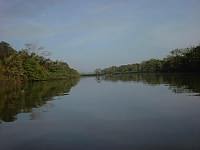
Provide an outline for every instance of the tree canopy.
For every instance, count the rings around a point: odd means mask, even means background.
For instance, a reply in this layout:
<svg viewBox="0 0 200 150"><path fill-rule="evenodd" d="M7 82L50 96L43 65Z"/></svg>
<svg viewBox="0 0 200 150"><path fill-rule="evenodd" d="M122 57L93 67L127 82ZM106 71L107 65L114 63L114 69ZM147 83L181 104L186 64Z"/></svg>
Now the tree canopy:
<svg viewBox="0 0 200 150"><path fill-rule="evenodd" d="M141 72L145 73L145 72L149 73L162 72L200 72L200 45L194 47L181 49L176 49L171 51L169 56L168 56L163 59L152 59L139 63L124 65L118 66L114 66L103 69L101 73L104 74L110 74L108 75L119 74L128 73Z"/></svg>
<svg viewBox="0 0 200 150"><path fill-rule="evenodd" d="M3 79L25 80L40 80L61 79L67 79L77 77L79 76L79 74L75 69L68 67L70 66L66 63L61 61L53 61L37 54L31 49L30 48L30 44L28 48L23 49L19 51L17 51L13 48L8 43L4 42L0 42L0 78Z"/></svg>

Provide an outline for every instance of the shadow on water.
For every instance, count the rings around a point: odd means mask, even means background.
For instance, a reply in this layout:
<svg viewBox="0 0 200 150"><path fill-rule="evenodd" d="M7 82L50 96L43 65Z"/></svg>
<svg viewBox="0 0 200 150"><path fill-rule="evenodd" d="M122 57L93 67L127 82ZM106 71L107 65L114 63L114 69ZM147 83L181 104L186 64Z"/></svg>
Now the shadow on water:
<svg viewBox="0 0 200 150"><path fill-rule="evenodd" d="M135 82L139 82L153 86L159 85L163 84L169 86L169 89L173 91L175 93L196 93L196 96L200 96L200 77L199 79L200 74L151 74L145 73L143 74L129 74L123 75L105 76L101 77L101 80L103 80L115 82L119 81L128 82L132 81ZM98 78L98 82L100 82L99 80Z"/></svg>
<svg viewBox="0 0 200 150"><path fill-rule="evenodd" d="M45 104L48 101L53 100L53 96L68 95L72 87L76 85L78 83L78 79L72 79L74 80L70 80L64 81L66 80L52 81L35 82L19 83L11 81L0 81L0 121L9 122L16 120L16 116L18 113L31 112L32 108L36 108L41 106Z"/></svg>

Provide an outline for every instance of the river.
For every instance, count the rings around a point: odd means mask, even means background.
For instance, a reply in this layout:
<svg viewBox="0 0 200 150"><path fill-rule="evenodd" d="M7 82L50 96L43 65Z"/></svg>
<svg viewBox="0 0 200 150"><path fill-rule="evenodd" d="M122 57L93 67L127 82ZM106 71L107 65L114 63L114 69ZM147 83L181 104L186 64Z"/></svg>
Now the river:
<svg viewBox="0 0 200 150"><path fill-rule="evenodd" d="M79 81L75 80L71 81L56 81L23 83L19 83L4 81L0 81L0 150L20 150L24 149L31 150L39 149L46 150L81 150L85 149L90 150L155 150L183 150L200 149L200 78L199 74L133 74L131 75L121 75L109 77L83 77Z"/></svg>

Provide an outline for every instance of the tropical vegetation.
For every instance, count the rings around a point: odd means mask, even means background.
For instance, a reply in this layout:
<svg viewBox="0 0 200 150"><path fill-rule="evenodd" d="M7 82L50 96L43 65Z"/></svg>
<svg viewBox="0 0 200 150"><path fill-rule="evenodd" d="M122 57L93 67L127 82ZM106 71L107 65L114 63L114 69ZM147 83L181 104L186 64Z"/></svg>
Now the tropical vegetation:
<svg viewBox="0 0 200 150"><path fill-rule="evenodd" d="M0 79L11 80L40 80L61 79L68 79L75 78L79 77L79 73L74 69L70 68L68 64L64 62L60 61L54 61L44 57L36 53L36 51L31 50L30 46L24 49L18 51L11 47L10 44L7 43L3 41L1 42L0 43ZM41 49L40 47L36 50Z"/></svg>
<svg viewBox="0 0 200 150"><path fill-rule="evenodd" d="M114 74L133 73L139 72L144 73L166 72L200 72L200 45L192 47L191 48L177 49L171 51L169 56L168 56L163 59L152 59L139 63L124 65L118 66L114 66L101 70L101 74L113 75ZM96 69L96 74L100 74L100 73L99 69Z"/></svg>

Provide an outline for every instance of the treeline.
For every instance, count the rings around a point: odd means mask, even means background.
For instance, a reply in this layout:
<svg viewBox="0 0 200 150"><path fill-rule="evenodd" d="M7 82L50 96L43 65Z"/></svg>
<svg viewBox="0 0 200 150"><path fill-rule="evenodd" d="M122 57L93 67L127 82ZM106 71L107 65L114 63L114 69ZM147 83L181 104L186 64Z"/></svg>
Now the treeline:
<svg viewBox="0 0 200 150"><path fill-rule="evenodd" d="M23 49L19 51L17 51L13 48L7 43L2 41L1 43L0 41L0 79L10 80L40 80L61 79L67 79L79 77L79 73L75 70L69 67L67 63L59 61L53 61L37 54L34 52L32 52L28 49Z"/></svg>
<svg viewBox="0 0 200 150"><path fill-rule="evenodd" d="M138 72L145 73L165 72L200 72L200 45L194 47L181 49L176 49L170 52L170 55L163 59L162 60L158 59L152 59L145 61L144 61L141 63L131 64L119 66L114 66L101 70L97 69L96 72L98 74L108 74L112 75L113 74L132 73Z"/></svg>

